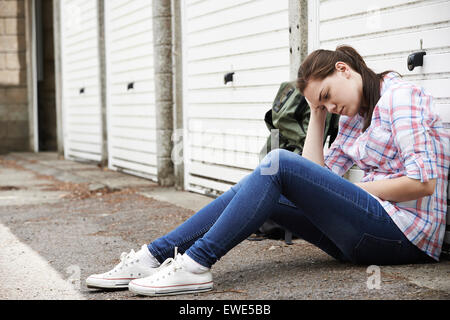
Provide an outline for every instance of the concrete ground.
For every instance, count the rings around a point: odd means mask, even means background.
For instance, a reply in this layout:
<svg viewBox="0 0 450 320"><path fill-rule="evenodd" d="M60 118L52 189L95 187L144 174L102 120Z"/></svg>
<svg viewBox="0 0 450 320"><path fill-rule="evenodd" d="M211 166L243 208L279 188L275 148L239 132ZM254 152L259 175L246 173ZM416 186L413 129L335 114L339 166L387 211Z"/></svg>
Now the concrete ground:
<svg viewBox="0 0 450 320"><path fill-rule="evenodd" d="M120 253L136 249L173 229L213 199L202 195L161 187L149 180L100 168L93 164L82 163L61 159L54 153L12 153L0 157L0 299L81 299L98 300L121 299L126 300L155 298L136 296L127 290L107 291L87 289L84 281L89 274L107 271L119 262ZM227 254L212 269L215 287L213 291L201 294L163 297L158 299L231 300L263 299L274 300L327 299L372 299L377 300L450 299L450 261L444 260L435 264L371 267L340 263L328 256L319 249L297 238L291 246L276 240L244 241Z"/></svg>

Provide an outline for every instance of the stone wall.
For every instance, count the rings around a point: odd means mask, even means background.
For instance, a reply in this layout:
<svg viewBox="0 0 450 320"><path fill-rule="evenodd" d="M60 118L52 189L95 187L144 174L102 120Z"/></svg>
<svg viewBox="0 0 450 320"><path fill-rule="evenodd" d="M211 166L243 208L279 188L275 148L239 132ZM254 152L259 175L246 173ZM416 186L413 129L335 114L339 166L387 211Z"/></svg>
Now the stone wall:
<svg viewBox="0 0 450 320"><path fill-rule="evenodd" d="M25 29L25 7L24 0L0 0L0 153L4 153L10 151L26 151L30 150L29 141L28 100L26 72L26 52Z"/></svg>

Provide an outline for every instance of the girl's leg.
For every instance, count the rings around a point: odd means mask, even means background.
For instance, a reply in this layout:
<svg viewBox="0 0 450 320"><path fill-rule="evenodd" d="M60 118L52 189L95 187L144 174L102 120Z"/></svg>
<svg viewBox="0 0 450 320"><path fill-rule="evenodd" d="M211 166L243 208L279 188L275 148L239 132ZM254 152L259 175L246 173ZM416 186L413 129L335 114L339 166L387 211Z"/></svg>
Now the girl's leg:
<svg viewBox="0 0 450 320"><path fill-rule="evenodd" d="M332 257L342 262L346 262L351 261L340 249L319 229L309 220L302 210L297 208L295 204L290 201L283 195L281 195L270 217L274 222L288 230L302 239L316 246Z"/></svg>
<svg viewBox="0 0 450 320"><path fill-rule="evenodd" d="M155 240L147 246L151 254L161 263L171 256L173 258L174 248L178 246L178 252L182 253L186 251L192 244L206 233L216 221L228 204L248 178L248 176L246 176L220 196L208 204L176 228L167 234Z"/></svg>
<svg viewBox="0 0 450 320"><path fill-rule="evenodd" d="M173 256L174 248L179 247L178 251L181 253L185 252L191 245L205 234L217 220L231 200L245 183L249 176L247 175L223 194L204 207L178 227L162 237L157 239L148 245L149 250L156 259L161 263L166 259ZM277 223L284 224L286 219L289 221L291 216L295 216L297 220L297 227L293 232L302 238L318 247L331 256L341 261L346 261L348 260L336 245L329 239L306 218L302 211L298 209L295 205L282 195L281 195L278 202L275 203L273 209L273 216L278 219ZM286 229L291 230L291 226L289 224Z"/></svg>
<svg viewBox="0 0 450 320"><path fill-rule="evenodd" d="M255 170L251 173L214 223L206 233L187 249L186 254L203 266L209 267L236 245L248 237L269 218L301 235L301 224L306 222L304 217L326 236L349 260L358 263L383 264L410 263L423 260L427 258L419 249L410 243L396 226L376 199L359 187L324 168L294 153L281 149L277 149L269 153ZM288 216L275 210L281 194L285 195L305 216L294 214ZM277 160L279 169L273 174L261 174L273 166Z"/></svg>

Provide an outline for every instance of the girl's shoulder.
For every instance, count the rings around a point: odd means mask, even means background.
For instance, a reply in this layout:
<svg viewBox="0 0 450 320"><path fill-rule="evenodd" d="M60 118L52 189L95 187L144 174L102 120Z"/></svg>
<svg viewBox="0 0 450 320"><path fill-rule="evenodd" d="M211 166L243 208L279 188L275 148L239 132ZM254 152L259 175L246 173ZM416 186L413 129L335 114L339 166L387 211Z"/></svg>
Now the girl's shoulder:
<svg viewBox="0 0 450 320"><path fill-rule="evenodd" d="M416 105L417 106L425 102L426 105L430 105L432 101L432 96L426 92L424 88L418 84L402 79L398 74L390 72L383 79L383 83L381 89L381 94L378 106L382 108L390 108L398 106Z"/></svg>
<svg viewBox="0 0 450 320"><path fill-rule="evenodd" d="M422 90L422 88L418 85L403 78L402 78L400 74L394 72L390 72L383 77L381 86L380 91L380 95L381 97L386 94L391 94L397 90L409 90L418 89Z"/></svg>

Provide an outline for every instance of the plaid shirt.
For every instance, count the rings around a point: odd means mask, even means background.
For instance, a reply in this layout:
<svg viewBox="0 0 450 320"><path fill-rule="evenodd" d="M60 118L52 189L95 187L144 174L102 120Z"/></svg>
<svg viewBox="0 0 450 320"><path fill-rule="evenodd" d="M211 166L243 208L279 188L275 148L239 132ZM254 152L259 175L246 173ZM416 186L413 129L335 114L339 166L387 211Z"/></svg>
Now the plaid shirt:
<svg viewBox="0 0 450 320"><path fill-rule="evenodd" d="M444 128L439 116L434 113L432 97L421 88L400 78L394 73L389 73L384 78L381 87L381 97L374 109L371 124L362 134L363 118L358 115L353 117L341 116L339 124L339 133L325 156L325 166L341 177L354 163L365 173L362 182L390 179L405 176L425 182L437 178L434 195L407 202L395 202L385 201L375 196L395 223L410 241L431 257L439 261L445 231L447 204L447 178L450 160L450 136Z"/></svg>

